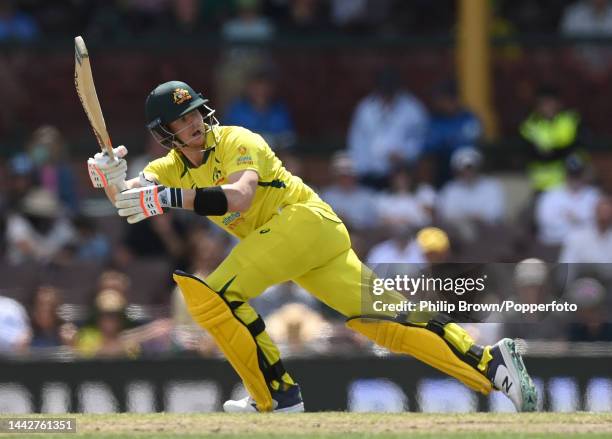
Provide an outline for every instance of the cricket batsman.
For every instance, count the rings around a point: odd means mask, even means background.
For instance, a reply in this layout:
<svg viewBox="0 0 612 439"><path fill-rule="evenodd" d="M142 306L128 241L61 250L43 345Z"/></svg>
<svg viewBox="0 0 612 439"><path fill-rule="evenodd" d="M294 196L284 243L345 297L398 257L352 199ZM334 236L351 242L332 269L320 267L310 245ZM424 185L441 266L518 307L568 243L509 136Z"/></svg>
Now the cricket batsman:
<svg viewBox="0 0 612 439"><path fill-rule="evenodd" d="M426 321L414 321L404 314L376 313L369 306L364 280L374 276L352 251L350 237L342 221L318 195L299 178L290 174L261 136L241 127L220 125L206 99L184 82L170 81L156 87L146 99L145 110L148 129L161 145L170 150L166 155L149 163L137 178L126 181L126 147L115 148L115 160L100 152L88 160L89 175L95 187L104 189L122 217L132 224L173 209L186 209L208 218L240 240L220 266L204 280L179 270L172 275L181 290L193 319L209 332L242 380L250 396L240 400L229 400L222 405L226 412L303 412L304 407L299 386L284 367L278 349L265 330L265 323L248 302L274 284L293 281L347 318L347 326L393 352L410 355L457 379L470 388L486 395L493 390L500 390L510 398L518 411L536 411L537 393L512 339L503 339L493 346L478 346L464 329L444 314L436 314ZM389 291L376 298L391 303L399 301L399 293ZM127 190L117 193L123 182Z"/></svg>

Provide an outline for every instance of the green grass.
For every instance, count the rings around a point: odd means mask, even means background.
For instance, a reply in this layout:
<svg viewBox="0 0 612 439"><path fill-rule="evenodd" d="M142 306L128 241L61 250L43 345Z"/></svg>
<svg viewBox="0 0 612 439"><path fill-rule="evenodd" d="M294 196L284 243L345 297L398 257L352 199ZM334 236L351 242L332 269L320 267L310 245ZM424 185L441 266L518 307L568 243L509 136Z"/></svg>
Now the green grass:
<svg viewBox="0 0 612 439"><path fill-rule="evenodd" d="M119 439L124 438L170 439L190 437L224 439L252 439L277 438L304 439L308 438L329 439L359 439L374 438L378 439L421 438L459 439L478 438L546 439L557 438L612 438L612 414L574 413L495 414L487 413L455 414L429 414L413 413L391 414L328 413L288 414L262 414L234 415L217 413L203 414L153 414L65 415L77 419L77 434L0 435L0 437L35 438L49 437L54 439L97 438Z"/></svg>

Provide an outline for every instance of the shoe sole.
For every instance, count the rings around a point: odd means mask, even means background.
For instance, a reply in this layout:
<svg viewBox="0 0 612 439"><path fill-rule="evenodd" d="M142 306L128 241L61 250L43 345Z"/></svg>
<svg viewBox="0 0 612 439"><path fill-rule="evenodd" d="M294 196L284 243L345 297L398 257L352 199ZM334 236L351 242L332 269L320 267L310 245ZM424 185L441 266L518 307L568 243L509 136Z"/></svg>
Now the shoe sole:
<svg viewBox="0 0 612 439"><path fill-rule="evenodd" d="M501 353L505 363L508 367L508 370L511 375L514 382L520 382L522 401L520 412L532 412L537 410L538 394L535 386L527 371L521 355L516 350L515 342L510 339L503 339L499 345Z"/></svg>

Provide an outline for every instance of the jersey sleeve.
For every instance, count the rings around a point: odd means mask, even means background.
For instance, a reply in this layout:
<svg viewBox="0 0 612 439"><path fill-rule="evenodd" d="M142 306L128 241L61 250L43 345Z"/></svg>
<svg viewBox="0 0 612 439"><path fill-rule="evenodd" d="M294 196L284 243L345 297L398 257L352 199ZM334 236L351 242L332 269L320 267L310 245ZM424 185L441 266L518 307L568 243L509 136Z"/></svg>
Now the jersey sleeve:
<svg viewBox="0 0 612 439"><path fill-rule="evenodd" d="M268 148L264 139L260 136L246 129L240 129L230 138L222 158L222 163L228 176L234 173L246 170L253 170L263 177L267 157L266 152Z"/></svg>
<svg viewBox="0 0 612 439"><path fill-rule="evenodd" d="M170 156L165 156L152 161L144 168L143 172L148 180L153 180L158 183L168 187L180 187L180 182L179 171L177 168L177 164Z"/></svg>

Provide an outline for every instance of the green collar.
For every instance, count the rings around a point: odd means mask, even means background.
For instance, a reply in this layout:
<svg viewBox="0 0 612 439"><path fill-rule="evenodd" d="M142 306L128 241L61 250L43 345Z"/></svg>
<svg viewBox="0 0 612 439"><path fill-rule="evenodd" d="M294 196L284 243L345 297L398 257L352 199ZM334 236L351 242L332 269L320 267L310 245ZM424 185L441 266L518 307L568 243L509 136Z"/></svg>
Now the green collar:
<svg viewBox="0 0 612 439"><path fill-rule="evenodd" d="M202 165L196 166L189 161L181 151L176 151L183 165L183 170L180 177L182 178L190 169L196 169L200 167L205 165L215 148L204 150L203 155Z"/></svg>
<svg viewBox="0 0 612 439"><path fill-rule="evenodd" d="M211 154L215 149L217 145L215 143L219 135L218 131L218 126L213 126L211 130L206 133L206 137L205 142L203 146L206 147L206 145L214 145L214 146L203 151L203 155L202 164L198 166L193 165L185 156L181 151L177 149L176 152L179 156L184 166L181 174L181 178L187 173L189 169L196 169L206 164Z"/></svg>

